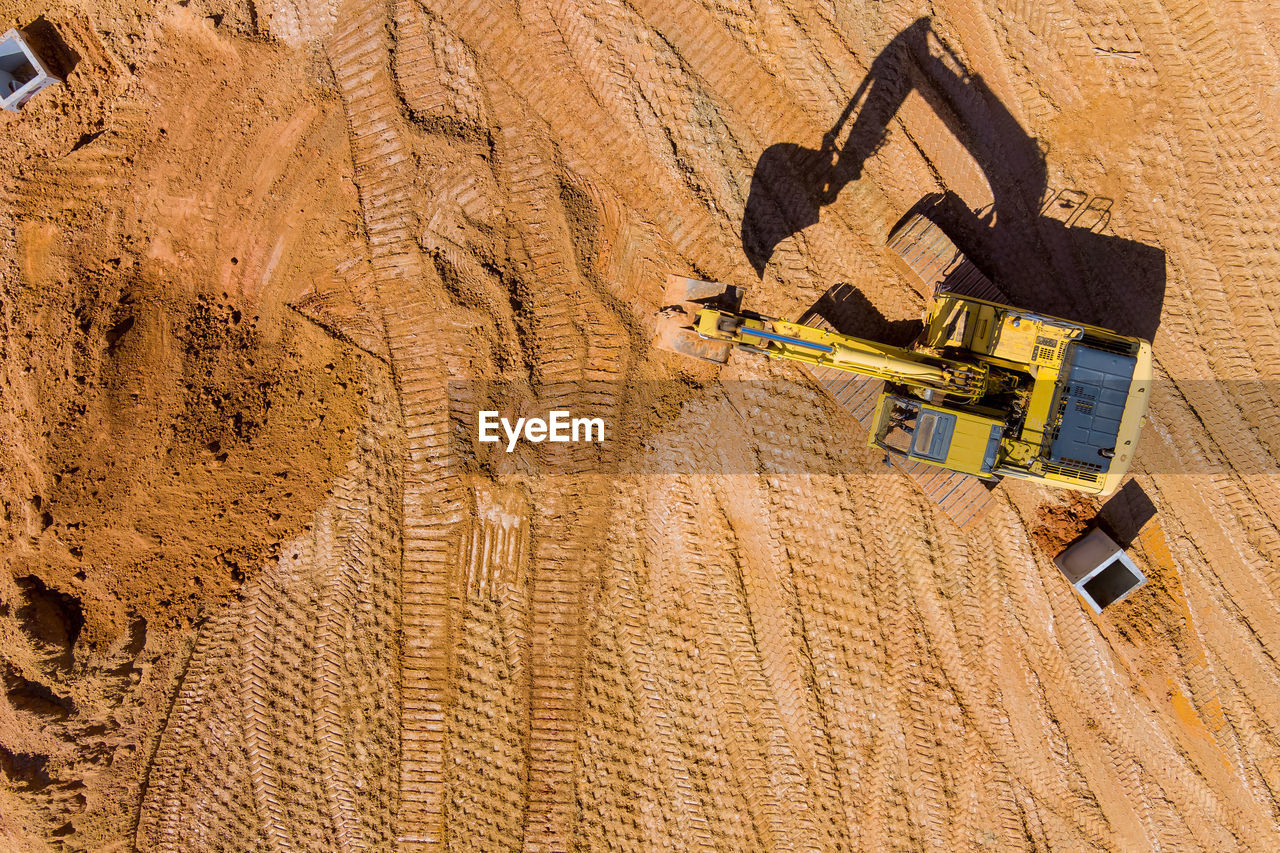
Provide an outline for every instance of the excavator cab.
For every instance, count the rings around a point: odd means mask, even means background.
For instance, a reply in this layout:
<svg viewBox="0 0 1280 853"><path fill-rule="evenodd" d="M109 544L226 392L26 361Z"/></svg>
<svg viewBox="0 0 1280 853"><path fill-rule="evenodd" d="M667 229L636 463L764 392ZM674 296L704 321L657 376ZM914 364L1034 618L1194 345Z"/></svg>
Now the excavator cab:
<svg viewBox="0 0 1280 853"><path fill-rule="evenodd" d="M933 404L901 394L885 393L880 396L872 421L874 426L871 444L889 453L918 462L957 471L988 480L998 479L994 474L1005 426L1000 420L962 409Z"/></svg>

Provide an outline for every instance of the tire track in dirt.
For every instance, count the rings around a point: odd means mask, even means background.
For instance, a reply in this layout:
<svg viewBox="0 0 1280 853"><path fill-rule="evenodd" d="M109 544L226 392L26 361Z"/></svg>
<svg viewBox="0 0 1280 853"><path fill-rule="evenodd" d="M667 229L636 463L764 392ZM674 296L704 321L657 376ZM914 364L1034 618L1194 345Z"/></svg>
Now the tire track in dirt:
<svg viewBox="0 0 1280 853"><path fill-rule="evenodd" d="M113 117L120 122L120 130L103 133L86 146L72 151L62 158L46 160L27 180L37 187L44 206L39 210L28 210L27 214L43 218L57 212L67 215L83 215L100 206L118 184L122 170L127 169L134 153L128 145L128 128L142 119L140 107L118 109ZM23 197L13 188L5 187L4 194L6 204L17 205Z"/></svg>
<svg viewBox="0 0 1280 853"><path fill-rule="evenodd" d="M317 609L318 625L316 629L316 688L313 700L313 711L321 755L322 781L337 846L342 851L367 849L353 795L355 788L352 771L346 754L341 717L343 697L344 642L349 616L357 604L356 590L358 567L371 564L366 541L367 533L357 521L346 524L339 534L348 544L340 555L328 550L328 560L339 557L337 570L321 592ZM343 482L335 491L334 498L343 516L367 516L370 510Z"/></svg>
<svg viewBox="0 0 1280 853"><path fill-rule="evenodd" d="M526 696L514 674L505 643L498 604L489 594L469 596L455 628L456 693L446 713L449 757L446 767L446 843L457 849L484 851L505 851L519 848L523 832L523 780L522 739Z"/></svg>
<svg viewBox="0 0 1280 853"><path fill-rule="evenodd" d="M742 268L731 241L704 215L701 203L689 200L681 185L670 180L668 170L653 165L626 131L618 128L590 94L582 93L557 31L543 32L541 38L524 32L519 22L487 0L471 0L461 7L444 7L434 0L431 7L483 61L486 70L497 74L514 92L557 131L559 142L589 168L594 179L602 182L639 209L644 219L658 223L682 255L702 268L724 270ZM679 204L653 204L652 181L661 180L665 197L681 200Z"/></svg>
<svg viewBox="0 0 1280 853"><path fill-rule="evenodd" d="M718 441L722 470L733 470L733 459L753 459L757 454L736 435L749 436L754 445L779 451L780 459L763 458L762 494L751 488L731 488L717 484L712 488L737 545L752 626L774 697L778 702L798 761L805 771L807 785L823 824L831 826L842 811L843 794L835 765L834 722L825 695L816 689L817 663L809 626L813 617L809 602L802 599L797 585L799 573L830 546L831 538L812 534L818 528L837 536L842 524L826 503L815 507L809 497L830 482L826 476L794 475L792 471L822 470L821 448L791 437L780 412L813 410L818 407L817 395L808 389L762 395L754 388L730 394L733 410L755 412L749 420L736 417L735 411L725 411L717 420L721 425Z"/></svg>
<svg viewBox="0 0 1280 853"><path fill-rule="evenodd" d="M352 620L354 573L369 574L371 562L351 560L361 547L361 528L369 516L367 500L349 501L358 480L342 478L329 503L319 511L309 540L281 556L281 571L271 573L257 584L242 615L241 689L246 708L246 737L250 776L263 829L275 850L361 849L367 847L360 824L357 788L351 776L350 734L343 711L347 705L343 687L350 675L343 652L348 631L360 635ZM299 709L310 705L305 725L299 725ZM362 478L368 470L361 465L355 475Z"/></svg>
<svg viewBox="0 0 1280 853"><path fill-rule="evenodd" d="M752 476L734 475L731 486L714 477L661 474L652 483L646 513L655 611L681 613L675 631L695 630L692 654L683 642L675 644L665 666L683 669L693 665L703 673L694 683L704 683L710 700L701 717L718 734L730 779L711 772L707 760L684 765L682 756L692 755L688 748L668 753L672 766L682 765L681 776L701 769L690 778L700 796L685 797L685 801L715 802L717 785L730 784L743 795L750 827L721 824L715 809L703 808L697 827L705 825L719 848L724 846L722 832L752 838L765 849L803 849L839 833L837 826L820 829L808 809L788 810L785 803L815 802L810 769L798 759L797 738L807 733L797 726L805 711L778 699L771 681L782 673L767 657L779 651L781 625L759 625L759 581L745 575L758 570L759 553L748 559L739 546L726 549L723 543L736 541L723 504L727 496L759 488ZM649 466L664 472L686 467L682 460L720 456L719 466L728 467L724 457L745 451L737 442L724 443L725 431L711 426L724 421L718 407L686 410L672 433L667 435ZM663 736L687 744L687 721L665 732Z"/></svg>
<svg viewBox="0 0 1280 853"><path fill-rule="evenodd" d="M644 531L643 542L637 532L629 528L617 554L610 578L614 579L618 600L620 652L623 671L631 673L641 742L661 755L647 762L649 771L645 786L654 807L641 811L644 816L641 828L645 838L655 842L659 840L676 850L684 846L690 834L681 803L677 803L665 793L675 789L684 770L683 759L674 749L673 719L666 709L665 693L659 678L668 661L659 652L649 614L660 608L665 613L668 595L661 584L665 567L677 564L669 560L659 538L650 530ZM644 507L643 494L632 484L628 501L621 502L620 506ZM660 521L665 517L658 508L656 530L670 529ZM646 518L655 517L646 509Z"/></svg>
<svg viewBox="0 0 1280 853"><path fill-rule="evenodd" d="M466 46L428 14L416 0L394 0L395 32L393 62L395 80L404 103L417 119L428 122L446 117L472 128L481 128L484 115L484 106L476 90L478 74L474 59Z"/></svg>
<svg viewBox="0 0 1280 853"><path fill-rule="evenodd" d="M641 643L645 580L637 523L641 504L635 478L624 478L617 483L618 493L613 509L611 546L601 581L599 603L591 629L592 647L584 681L584 724L581 733L581 770L577 784L584 812L596 819L584 821L578 842L592 848L642 851L669 839L666 799L660 794L673 788L665 779L660 761L646 761L637 744L658 744L657 721L651 701L656 692L649 690L654 669L647 660L653 646Z"/></svg>
<svg viewBox="0 0 1280 853"><path fill-rule="evenodd" d="M1020 646L1011 642L1007 631L991 631L989 627L1007 621L1008 615L1001 605L1005 596L999 585L996 572L978 574L958 595L974 599L968 618L956 620L957 633L966 662L976 671L995 672L990 689L948 667L947 676L957 691L965 714L981 722L968 724L979 733L985 749L1002 761L995 777L999 780L1000 824L1008 844L1014 844L1031 829L1027 816L1017 805L1015 792L1049 798L1052 803L1065 804L1074 798L1071 778L1073 767L1068 743L1047 699L1043 682L1028 664ZM1087 837L1094 845L1105 845L1105 821L1097 809L1078 805L1069 812L1064 804L1039 812L1041 821L1049 822L1057 840L1052 846L1081 845ZM988 535L980 535L969 540L972 553L993 554ZM1042 739L1047 754L1040 756L1023 744L1039 745ZM956 565L952 552L947 555L945 565ZM1069 815L1078 828L1067 829ZM980 596L987 606L976 605Z"/></svg>
<svg viewBox="0 0 1280 853"><path fill-rule="evenodd" d="M610 79L609 73L599 70L598 51L565 56L566 43L593 42L581 34L582 25L568 24L564 33L536 6L531 33L519 32L516 21L506 21L496 36L487 30L483 37L466 29L479 20L502 21L501 14L487 8L481 16L475 8L455 23L448 9L436 9L478 52L507 38L519 47L486 57L485 68L493 68L556 129L565 128L561 140L568 162L583 164L597 179L609 184L648 220L660 223L684 256L703 269L735 270L739 266L736 223L723 240L734 247L727 256L709 263L705 250L717 241L706 239L707 234L726 230L727 225L696 224L692 236L686 232L704 205L668 183L663 194L680 202L648 208L647 200L655 195L639 187L667 176L671 168L642 155L631 140L654 137L642 128L614 129L623 118L600 107L621 103L599 84L584 93L563 91L566 85L574 87L580 69L594 80ZM819 279L841 278L869 263L873 269L858 276L877 281L893 275L877 243L850 257L829 250L825 241L806 242L806 256L819 259L811 265ZM883 200L873 204L877 191L871 182L861 182L849 190L849 204L858 210L860 224L865 221L868 205L882 212L878 219L886 230L897 214ZM533 54L562 69L562 76L544 83L542 68L527 68L519 63ZM796 119L788 138L817 139L823 130L818 123L808 124ZM603 140L604 150L583 151L576 140L588 138ZM743 101L738 104L744 115L758 114ZM706 19L707 35L715 36L716 23ZM675 209L683 210L679 221L673 225L670 217ZM614 153L608 145L615 144L633 146ZM795 308L790 302L774 310L789 312ZM625 170L633 162L637 167L634 176ZM791 112L785 102L778 102L784 114ZM739 272L732 277L745 281L745 273ZM771 300L767 290L760 298ZM742 98L746 92L733 89ZM580 109L568 109L570 102ZM797 196L790 203L802 203Z"/></svg>
<svg viewBox="0 0 1280 853"><path fill-rule="evenodd" d="M446 715L450 759L446 765L447 792L446 838L449 845L472 850L511 850L520 846L524 830L525 736L527 730L529 685L527 640L529 523L527 502L517 489L502 489L475 482L475 505L464 555L466 599L454 640L457 691Z"/></svg>
<svg viewBox="0 0 1280 853"><path fill-rule="evenodd" d="M348 467L347 478L336 490L337 533L343 552L341 599L342 619L335 624L333 661L337 664L339 713L326 718L331 725L320 763L331 805L336 799L345 814L352 848L386 849L394 843L398 801L394 768L398 755L400 697L396 679L400 669L397 636L400 624L401 474L404 441L390 371L369 370L369 425L357 438L358 455ZM344 828L335 820L335 829L340 841ZM327 588L334 588L338 580L331 577Z"/></svg>
<svg viewBox="0 0 1280 853"><path fill-rule="evenodd" d="M617 103L593 88L584 93L564 91L565 86L573 87L580 78L577 69L592 69L599 60L592 54L575 57L565 56L565 37L552 20L536 17L532 33L516 30L516 22L506 22L499 34L502 39L512 39L520 48L486 57L486 68L493 68L556 129L564 129L560 140L568 161L590 170L595 179L609 185L647 220L659 223L684 257L693 261L698 268L733 272L732 278L745 281L748 274L742 267L736 222L720 224L700 219L704 203L690 198L680 183L664 182L662 194L640 188L657 180L665 180L672 170L653 156L646 158L632 139L652 137L642 129L620 126L621 116L605 112L600 103ZM809 253L819 258L820 277L842 276L866 257L877 267L876 276L889 275L886 260L879 256L879 244L851 259L831 254L823 242L809 246ZM496 39L492 33L470 35L466 28L482 18L478 14L456 24L460 33L478 51ZM546 80L543 68L527 68L519 63L532 54L563 71L554 81ZM600 139L604 149L584 151L577 139ZM821 129L816 125L795 131L804 138L821 136ZM734 247L713 261L707 253L721 244ZM674 201L653 208L647 201L656 195ZM894 218L887 205L881 204L885 228ZM853 193L876 192L869 182L854 188ZM501 15L488 8L489 20L501 20ZM859 209L864 211L869 199L857 198ZM714 34L715 23L707 20L708 34ZM452 22L448 9L437 10ZM793 311L794 305L789 304L776 310ZM591 76L595 79L609 76L599 71ZM630 163L636 164L634 175L626 169ZM681 210L681 216L673 222L674 210ZM728 231L718 240L708 236ZM609 145L625 146L615 153ZM570 40L578 31L570 25ZM770 299L767 290L761 298Z"/></svg>
<svg viewBox="0 0 1280 853"><path fill-rule="evenodd" d="M400 394L407 440L404 488L404 545L401 616L406 636L401 661L400 843L407 849L431 849L443 843L444 797L445 712L453 687L450 674L450 627L455 618L450 601L457 579L463 508L460 470L450 449L449 374L445 368L451 330L437 322L441 310L434 293L417 289L432 277L414 242L416 219L410 200L409 153L402 138L405 132L389 73L385 9L378 3L348 4L329 48L330 60L348 112L352 148L372 259Z"/></svg>
<svg viewBox="0 0 1280 853"><path fill-rule="evenodd" d="M917 625L921 619L919 595L909 582L923 573L932 574L932 562L921 546L922 537L911 533L920 526L910 520L919 518L920 500L914 493L910 501L898 496L899 489L890 488L880 492L886 497L876 514L887 522L878 532L884 538L887 554L896 555L902 566L902 574L895 573L893 599L902 612L895 619L894 648L911 652L910 657L899 659L898 698L908 763L912 797L907 801L913 826L912 835L927 849L947 849L946 833L951 806L943 792L943 781L934 755L938 734L934 720L942 703L927 684L938 679L929 672L935 665Z"/></svg>
<svg viewBox="0 0 1280 853"><path fill-rule="evenodd" d="M1058 633L1058 645L1037 644L1044 659L1033 663L1047 667L1054 684L1063 690L1064 707L1089 707L1117 751L1111 759L1115 783L1121 786L1125 802L1138 806L1147 816L1139 820L1150 831L1210 848L1222 847L1232 835L1243 835L1249 848L1266 845L1269 833L1210 787L1144 703L1125 700L1135 692L1105 660L1108 654L1093 631L1088 631L1084 614L1061 586L1050 586L1050 597L1063 600L1065 607L1055 607L1057 621L1072 630ZM1041 572L1056 580L1053 569L1041 566ZM1158 788L1154 795L1145 792L1152 784ZM1082 675L1088 675L1091 686L1086 688ZM1178 831L1177 824L1185 824L1186 830Z"/></svg>
<svg viewBox="0 0 1280 853"><path fill-rule="evenodd" d="M1271 729L1261 722L1267 715L1270 695L1253 690L1234 672L1233 661L1210 650L1206 661L1218 675L1218 689L1215 693L1221 724L1215 731L1219 742L1226 740L1233 749L1233 766L1255 800L1274 818L1280 814L1276 804L1280 790L1280 753ZM1280 821L1272 820L1272 825L1280 825Z"/></svg>
<svg viewBox="0 0 1280 853"><path fill-rule="evenodd" d="M196 637L191 657L164 729L146 784L136 839L138 849L169 853L179 853L188 849L188 838L184 810L189 790L203 782L196 759L202 718L214 696L220 663L228 659L236 644L237 613L228 611L211 619ZM236 818L245 831L243 838L254 838L253 801L242 802L236 810L234 799L226 804L230 818ZM234 781L220 779L227 788L235 791Z"/></svg>
<svg viewBox="0 0 1280 853"><path fill-rule="evenodd" d="M894 287L898 280L882 258L883 241L903 211L926 193L957 188L963 198L990 198L979 166L917 93L911 93L885 129L885 137L862 165L862 177L841 190L840 197L822 211L822 221L799 234L801 252L790 252L783 243L774 259L784 270L777 278L788 285L803 287L809 275L823 282L853 281L871 298L890 298L888 292L916 307L925 295ZM784 106L799 102L786 125L786 135L761 141L807 143L813 148L870 70L872 57L915 19L909 10L889 8L872 20L861 20L852 26L832 18L843 10L793 3L791 14L759 14L745 4L727 14L725 3L707 3L707 13L718 20L727 39L745 42L726 68L761 66L766 84L776 89ZM906 67L885 67L879 84L918 85L918 81L901 79L912 72ZM811 256L829 244L845 248L833 256L838 266L812 263ZM796 55L767 46L769 33L777 33L784 43L793 43ZM730 103L736 114L745 118L756 114L750 99ZM717 50L698 52L708 65L717 66ZM796 183L808 183L807 175L795 174ZM744 33L754 28L760 30L744 40ZM965 93L950 92L951 97L972 97Z"/></svg>
<svg viewBox="0 0 1280 853"><path fill-rule="evenodd" d="M261 23L273 37L293 46L301 46L328 38L335 28L340 0L256 0L255 9Z"/></svg>
<svg viewBox="0 0 1280 853"><path fill-rule="evenodd" d="M599 461L578 447L549 450L547 457L561 486L557 491L539 494L534 506L534 526L540 533L532 545L529 595L530 671L528 827L524 845L531 851L570 845L576 818L573 788L581 707L581 680L585 646L584 585L594 574L590 545L600 533L589 519L608 503L606 483L592 473ZM582 411L612 419L617 406L618 378L626 360L621 327L598 304L576 268L566 260L574 257L571 226L560 210L546 201L559 198L551 156L536 142L531 126L519 125L502 133L504 159L503 178L508 190L509 214L520 235L529 312L534 319L532 349L537 359L533 377L543 403L551 409Z"/></svg>
<svg viewBox="0 0 1280 853"><path fill-rule="evenodd" d="M708 517L693 498L699 492L709 498L704 485L680 477L676 488L666 490L653 509L654 525L663 532L651 540L657 565L681 568L678 572L654 572L653 583L662 591L659 599L678 609L678 589L695 590L690 617L697 620L696 655L705 673L707 688L715 699L717 727L724 735L728 761L749 809L753 835L765 849L793 850L813 836L796 828L783 807L789 796L799 796L797 769L787 756L782 755L783 767L772 773L770 767L778 757L780 735L785 737L747 614L739 566L731 564L718 565L703 543L714 541L711 533L729 534L728 528L719 517ZM689 652L676 647L664 662L679 667ZM666 736L675 739L674 727Z"/></svg>
<svg viewBox="0 0 1280 853"><path fill-rule="evenodd" d="M276 765L277 746L271 737L277 733L277 721L271 711L273 688L281 683L283 674L271 667L275 645L283 647L294 665L302 662L296 647L297 638L286 633L291 626L290 613L311 614L306 601L289 600L285 593L266 579L243 612L240 639L240 656L245 662L241 671L241 688L244 705L246 750L249 761L249 775L262 831L270 840L271 849L285 853L295 850L290 817L286 812L286 797L281 789L281 774ZM310 564L314 555L295 552L285 555L295 561L301 556ZM299 579L295 576L281 579L285 585L295 586ZM328 552L321 552L320 559L331 556ZM284 625L277 621L282 616Z"/></svg>
<svg viewBox="0 0 1280 853"><path fill-rule="evenodd" d="M650 700L659 700L661 748L673 785L668 795L678 810L674 816L676 832L668 843L674 848L694 851L706 851L718 849L712 823L719 817L707 778L712 764L698 740L697 723L701 716L695 695L714 690L699 666L701 654L697 616L688 603L671 594L680 584L669 571L679 564L664 559L655 562L651 580L659 588L653 595L665 614L658 625L650 624L658 649L657 692ZM663 538L679 544L689 542L682 534L698 536L682 506L655 506L658 519L663 519ZM696 578L703 570L695 558L680 567Z"/></svg>
<svg viewBox="0 0 1280 853"><path fill-rule="evenodd" d="M912 684L912 710L916 713L917 752L926 751L928 759L919 759L921 766L937 768L928 776L936 776L934 798L943 804L947 812L947 848L958 849L983 838L977 823L965 820L964 789L976 790L982 786L968 762L952 762L946 758L969 751L987 753L987 745L962 734L975 728L968 718L974 711L972 695L964 698L957 673L968 673L982 663L975 658L982 644L963 629L970 623L951 608L966 606L972 596L969 552L948 518L923 516L919 540L934 546L927 572L913 560L906 563L905 575L916 613L924 630L922 644L926 653L922 668L926 677ZM910 518L892 519L886 519L889 531L910 531ZM1006 813L1001 815L1005 831L1022 824ZM923 732L921 722L928 721L928 728Z"/></svg>
<svg viewBox="0 0 1280 853"><path fill-rule="evenodd" d="M849 520L837 503L813 503L809 498L814 492L835 489L838 485L828 476L794 477L783 475L765 479L764 525L773 538L772 565L782 568L789 562L791 571L779 591L789 599L784 610L798 661L798 708L790 709L793 727L807 725L812 753L808 758L810 783L824 823L839 828L839 816L852 816L854 794L840 767L840 757L851 737L849 720L838 708L839 690L832 661L833 649L845 646L850 631L845 623L863 609L851 607L838 587L827 578L833 567L842 572L849 568L848 555L854 548L846 533ZM852 839L833 831L823 842L853 844ZM733 531L741 533L740 517L733 519ZM863 717L870 707L857 711ZM832 611L840 615L832 620Z"/></svg>
<svg viewBox="0 0 1280 853"><path fill-rule="evenodd" d="M886 649L879 639L881 628L874 616L874 595L868 573L875 559L875 537L870 535L870 519L863 486L869 480L865 471L843 478L817 481L832 490L832 501L823 503L817 520L808 525L797 525L805 535L787 550L803 557L796 560L795 581L804 614L804 624L813 661L813 685L823 695L824 723L836 768L845 768L837 777L849 842L864 838L871 811L878 806L866 791L867 780L873 777L867 762L874 748L878 715L888 695L881 675L887 670ZM800 500L787 510L808 520L812 505ZM791 527L778 519L783 530ZM831 512L830 521L821 517Z"/></svg>
<svg viewBox="0 0 1280 853"><path fill-rule="evenodd" d="M717 702L720 731L724 731L731 761L750 807L756 834L767 849L798 850L819 838L819 829L807 814L787 814L786 803L811 803L803 760L796 749L794 722L789 718L794 707L774 694L772 680L779 675L768 658L779 649L775 626L759 626L748 587L756 585L746 576L754 570L741 553L733 553L725 565L707 564L718 543L733 541L733 528L724 517L723 503L711 518L704 508L718 505L709 484L691 479L666 493L675 501L662 527L674 530L674 542L696 543L696 549L685 549L670 562L683 568L681 574L668 580L673 589L694 589L696 613L700 624L699 661L706 654L707 684ZM749 703L740 700L745 688ZM772 784L762 785L763 780L772 778Z"/></svg>
<svg viewBox="0 0 1280 853"><path fill-rule="evenodd" d="M1028 113L1027 129L1034 135L1064 110L1076 108L1085 100L1085 92L1104 89L1105 81L1095 56L1088 32L1081 24L1072 4L1063 0L1036 3L1020 0L1004 15L992 20L999 20L1007 46L1006 63L1015 66L1018 73L1011 80L1021 96L1016 100ZM1030 72L1031 68L1049 70L1052 76L1042 81Z"/></svg>
<svg viewBox="0 0 1280 853"><path fill-rule="evenodd" d="M760 500L752 489L738 488L728 492L712 487L736 548L746 613L769 687L768 694L777 702L792 751L804 777L805 784L820 814L835 811L838 797L827 732L819 721L823 718L812 691L812 661L805 653L802 636L791 623L795 606L794 588L772 570L786 564L783 544L779 542L770 517L776 510L768 505L776 494L777 484L767 484L768 495Z"/></svg>
<svg viewBox="0 0 1280 853"><path fill-rule="evenodd" d="M579 585L573 520L566 515L596 501L560 493L535 504L535 526L566 527L570 543L552 533L555 543L540 539L533 546L529 600L529 648L530 697L529 774L540 781L528 790L528 844L533 848L542 843L563 844L573 835L572 776L581 653ZM552 394L552 406L565 404L582 382L594 380L603 391L581 397L590 407L610 409L611 372L581 369L583 364L620 363L615 345L578 341L582 304L565 297L565 290L582 292L581 284L560 259L573 254L570 242L541 206L556 195L545 156L535 153L520 160L508 189L537 287L530 286L536 320L534 345L548 356L540 361L537 379ZM426 821L439 827L405 839L429 844L443 840L443 825L431 813L442 813L438 801L440 781L432 780ZM426 374L419 385L405 370L401 384L411 441L415 438L412 394L425 389ZM446 589L445 563L436 551L438 573L420 576L417 593ZM406 240L402 217L387 218L387 240ZM367 206L367 224L377 260L380 224ZM437 775L445 745L441 730L440 745L425 751ZM374 154L390 154L394 164L404 149L386 148L397 143L385 136ZM406 582L405 625L414 627L412 587ZM393 123L391 99L384 94L379 118L385 127ZM406 511L407 564L412 560L414 525ZM441 653L433 666L448 690L447 662ZM393 357L398 357L396 319L388 318ZM375 40L381 29L370 14L364 28ZM346 75L338 70L339 83L356 82L358 72ZM403 324L403 331L430 326L421 320ZM449 632L434 623L435 634L443 641ZM406 803L405 812L419 815L425 810ZM374 48L364 48L365 55L380 56ZM352 65L341 56L335 65ZM407 484L406 505L413 507ZM533 199L529 206L521 205L521 198ZM406 755L405 766L412 769L411 757ZM549 289L542 286L547 279L555 285ZM357 178L362 164L357 153ZM406 677L406 692L414 683ZM411 671L408 653L405 672Z"/></svg>

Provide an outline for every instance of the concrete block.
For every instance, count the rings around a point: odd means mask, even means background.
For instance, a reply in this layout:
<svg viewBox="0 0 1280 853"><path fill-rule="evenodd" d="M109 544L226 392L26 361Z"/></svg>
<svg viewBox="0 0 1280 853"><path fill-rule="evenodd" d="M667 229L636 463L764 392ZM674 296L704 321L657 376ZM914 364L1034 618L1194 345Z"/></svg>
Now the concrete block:
<svg viewBox="0 0 1280 853"><path fill-rule="evenodd" d="M57 77L53 76L17 30L11 29L0 37L0 106L7 110L16 112L36 94L48 86L61 82Z"/></svg>
<svg viewBox="0 0 1280 853"><path fill-rule="evenodd" d="M1146 577L1119 545L1100 529L1095 529L1055 558L1055 563L1077 592L1094 611L1100 614L1105 607L1123 599L1146 583Z"/></svg>

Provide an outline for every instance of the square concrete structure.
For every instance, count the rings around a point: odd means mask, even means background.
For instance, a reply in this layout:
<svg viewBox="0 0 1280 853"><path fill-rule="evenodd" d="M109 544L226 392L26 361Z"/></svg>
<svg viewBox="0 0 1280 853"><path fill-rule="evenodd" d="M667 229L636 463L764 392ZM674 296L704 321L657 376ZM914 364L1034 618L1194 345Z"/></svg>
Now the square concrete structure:
<svg viewBox="0 0 1280 853"><path fill-rule="evenodd" d="M17 30L11 29L0 37L0 106L7 110L16 112L37 93L47 87L61 81L52 75Z"/></svg>
<svg viewBox="0 0 1280 853"><path fill-rule="evenodd" d="M1054 559L1055 563L1076 590L1095 612L1100 614L1103 608L1124 598L1146 583L1145 576L1117 543L1100 529L1095 529Z"/></svg>

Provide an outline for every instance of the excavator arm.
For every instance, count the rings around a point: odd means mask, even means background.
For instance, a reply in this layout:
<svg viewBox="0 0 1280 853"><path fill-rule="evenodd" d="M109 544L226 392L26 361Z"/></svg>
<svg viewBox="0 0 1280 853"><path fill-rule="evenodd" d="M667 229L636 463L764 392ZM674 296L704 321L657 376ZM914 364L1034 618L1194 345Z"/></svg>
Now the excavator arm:
<svg viewBox="0 0 1280 853"><path fill-rule="evenodd" d="M926 393L939 392L970 402L980 399L986 391L988 372L985 365L963 363L774 318L703 308L696 311L692 330L703 340L724 342L745 350L762 353L770 357L798 361L877 378Z"/></svg>

